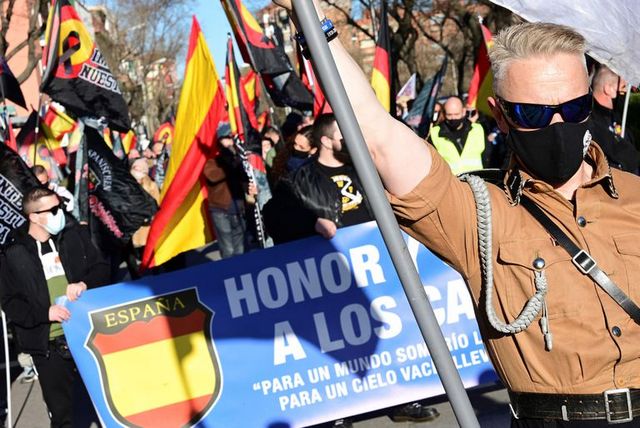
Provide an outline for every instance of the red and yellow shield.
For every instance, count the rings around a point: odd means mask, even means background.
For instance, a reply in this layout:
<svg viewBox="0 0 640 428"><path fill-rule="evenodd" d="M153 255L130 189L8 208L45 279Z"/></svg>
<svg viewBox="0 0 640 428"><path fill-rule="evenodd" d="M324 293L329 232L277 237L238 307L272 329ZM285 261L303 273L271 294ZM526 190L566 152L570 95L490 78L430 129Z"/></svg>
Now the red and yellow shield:
<svg viewBox="0 0 640 428"><path fill-rule="evenodd" d="M86 345L93 353L100 367L102 386L110 409L115 418L125 425L132 427L189 427L200 421L218 399L221 389L221 374L215 349L210 334L213 313L198 300L197 291L193 288L96 311L90 314L93 328Z"/></svg>

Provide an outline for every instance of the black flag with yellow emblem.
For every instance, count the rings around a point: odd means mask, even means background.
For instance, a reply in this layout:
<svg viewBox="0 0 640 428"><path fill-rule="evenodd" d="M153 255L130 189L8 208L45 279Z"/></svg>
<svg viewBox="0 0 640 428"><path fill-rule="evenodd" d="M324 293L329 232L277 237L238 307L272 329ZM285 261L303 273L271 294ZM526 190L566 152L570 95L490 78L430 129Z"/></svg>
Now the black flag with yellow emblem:
<svg viewBox="0 0 640 428"><path fill-rule="evenodd" d="M45 93L78 116L105 117L109 122L111 128L125 133L131 128L127 105L122 96L117 80L110 70L102 54L95 44L72 4L69 0L53 0L46 31L46 47L43 56L45 60L45 69L40 90Z"/></svg>

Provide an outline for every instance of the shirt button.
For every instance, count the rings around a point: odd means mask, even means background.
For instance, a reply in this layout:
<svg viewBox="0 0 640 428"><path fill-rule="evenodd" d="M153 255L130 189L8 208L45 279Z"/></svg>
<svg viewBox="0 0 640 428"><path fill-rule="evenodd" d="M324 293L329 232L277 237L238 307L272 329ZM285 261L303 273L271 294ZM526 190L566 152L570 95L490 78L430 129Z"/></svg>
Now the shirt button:
<svg viewBox="0 0 640 428"><path fill-rule="evenodd" d="M533 264L532 262L534 268L538 270L543 269L545 266L545 260L539 257L535 259L534 258Z"/></svg>
<svg viewBox="0 0 640 428"><path fill-rule="evenodd" d="M620 337L622 333L621 329L617 326L614 326L611 331L614 336L619 337Z"/></svg>
<svg viewBox="0 0 640 428"><path fill-rule="evenodd" d="M617 384L621 386L623 386L625 384L625 380L624 378L620 378L617 380Z"/></svg>
<svg viewBox="0 0 640 428"><path fill-rule="evenodd" d="M586 220L583 216L579 216L577 219L577 224L581 227L585 227L587 225L587 221Z"/></svg>

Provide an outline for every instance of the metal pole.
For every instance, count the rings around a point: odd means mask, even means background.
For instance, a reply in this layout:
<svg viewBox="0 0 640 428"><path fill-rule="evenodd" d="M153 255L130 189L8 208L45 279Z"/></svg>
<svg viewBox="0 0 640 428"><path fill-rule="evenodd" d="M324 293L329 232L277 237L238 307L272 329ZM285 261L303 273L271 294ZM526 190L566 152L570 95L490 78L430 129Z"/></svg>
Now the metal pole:
<svg viewBox="0 0 640 428"><path fill-rule="evenodd" d="M384 193L382 184L366 147L363 137L327 43L318 21L318 17L311 0L293 0L294 10L311 51L319 77L334 112L369 201L417 322L434 362L459 424L462 427L480 427L459 375L456 369L416 269L412 261L396 220Z"/></svg>
<svg viewBox="0 0 640 428"><path fill-rule="evenodd" d="M12 428L13 424L12 419L12 412L11 389L10 366L8 332L6 318L4 311L0 310L0 315L2 323L2 329L4 344L5 368L7 400L7 428Z"/></svg>
<svg viewBox="0 0 640 428"><path fill-rule="evenodd" d="M621 138L624 138L625 134L626 126L628 111L629 104L631 91L631 87L629 86L626 92L625 99L624 107L621 126L621 135L620 133Z"/></svg>

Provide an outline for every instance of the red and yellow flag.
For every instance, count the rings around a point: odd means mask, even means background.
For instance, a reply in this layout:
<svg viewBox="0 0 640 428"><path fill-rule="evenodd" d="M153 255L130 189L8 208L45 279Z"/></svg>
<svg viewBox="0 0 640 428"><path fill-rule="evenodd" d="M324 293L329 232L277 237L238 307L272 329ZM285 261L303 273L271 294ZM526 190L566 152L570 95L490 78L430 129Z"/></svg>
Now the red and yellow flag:
<svg viewBox="0 0 640 428"><path fill-rule="evenodd" d="M378 37L376 45L371 83L378 99L384 108L391 113L391 56L391 46L389 34L386 0L381 3L381 13L380 28L378 32Z"/></svg>
<svg viewBox="0 0 640 428"><path fill-rule="evenodd" d="M207 158L214 145L217 126L224 114L225 102L223 93L212 57L198 23L194 16L190 37L184 79L179 102L172 150L161 194L161 205L152 223L142 262L142 269L159 265L181 253L204 245L213 239L206 200L206 187L202 180L202 171Z"/></svg>
<svg viewBox="0 0 640 428"><path fill-rule="evenodd" d="M489 29L480 23L484 41L480 45L468 93L467 108L476 109L490 116L493 116L488 104L487 99L492 93L493 76L488 55L488 51L493 44L492 35Z"/></svg>

